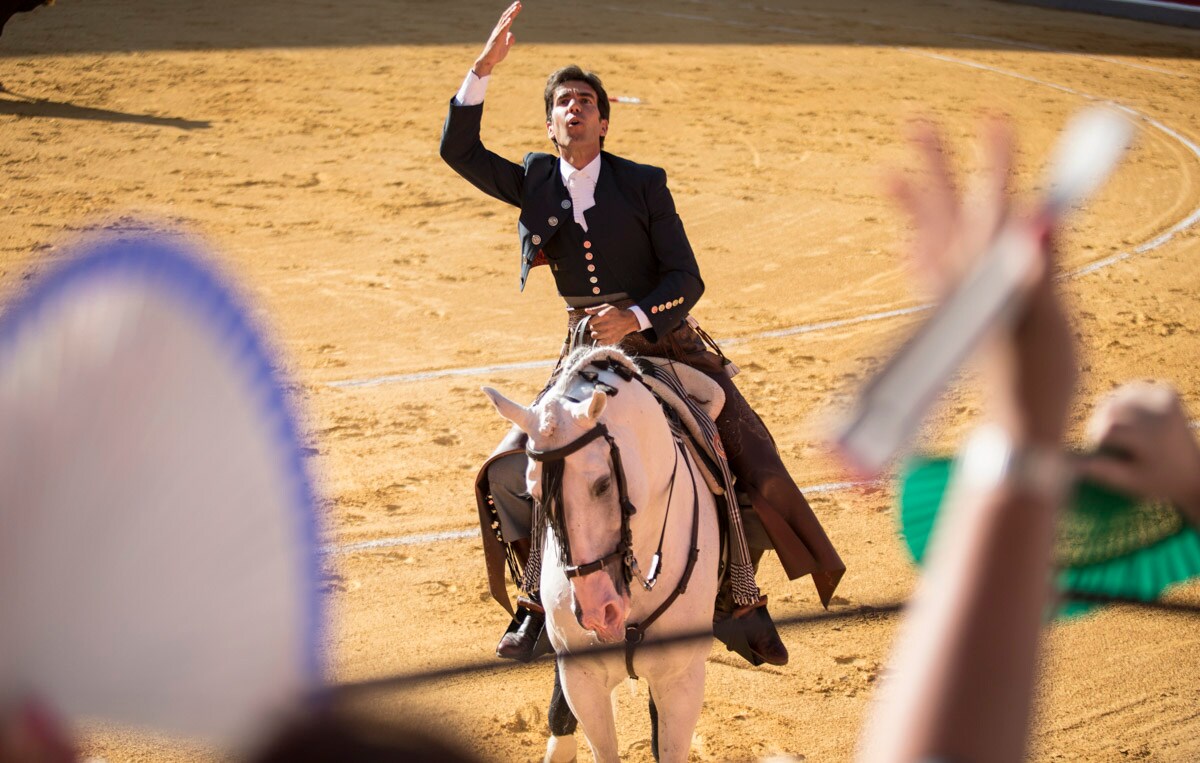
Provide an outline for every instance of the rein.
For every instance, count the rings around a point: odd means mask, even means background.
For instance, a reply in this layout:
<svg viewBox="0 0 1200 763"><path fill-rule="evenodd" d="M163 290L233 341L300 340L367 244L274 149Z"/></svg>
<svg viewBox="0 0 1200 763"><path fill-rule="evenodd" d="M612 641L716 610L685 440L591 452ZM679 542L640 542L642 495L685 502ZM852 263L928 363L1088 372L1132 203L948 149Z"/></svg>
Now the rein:
<svg viewBox="0 0 1200 763"><path fill-rule="evenodd" d="M625 653L627 673L630 678L638 678L633 666L633 659L636 646L644 641L646 630L670 607L679 596L685 593L700 552L698 544L698 533L700 521L699 512L699 492L688 453L684 450L684 459L691 479L693 498L693 510L690 549L684 571L676 588L658 608L640 623L626 626L625 645ZM683 449L681 443L676 441L676 469L672 476L672 489L678 469L678 454ZM660 557L662 540L660 536L659 552L655 556L656 562ZM656 565L652 564L652 573L657 574Z"/></svg>
<svg viewBox="0 0 1200 763"><path fill-rule="evenodd" d="M635 577L646 592L652 591L656 584L661 565L663 547L681 451L692 482L692 524L690 549L684 571L676 588L657 609L640 623L626 625L625 643L626 665L629 677L637 679L633 666L634 649L645 639L645 632L686 590L699 555L698 539L699 523L699 494L691 461L679 438L675 435L675 460L669 485L666 509L657 548L652 558L648 576L643 576L633 550L631 519L637 509L629 499L626 478L618 445L603 423L597 422L594 427L564 446L546 451L526 447L527 456L532 460L543 464L542 497L538 507L541 518L534 521L539 525L543 522L549 523L555 531L562 548L565 574L570 579L596 573L615 563L623 563L622 574L627 587ZM579 565L573 564L566 521L562 487L565 459L601 437L608 443L621 511L620 539L614 551L598 559ZM594 377L587 380L597 384Z"/></svg>

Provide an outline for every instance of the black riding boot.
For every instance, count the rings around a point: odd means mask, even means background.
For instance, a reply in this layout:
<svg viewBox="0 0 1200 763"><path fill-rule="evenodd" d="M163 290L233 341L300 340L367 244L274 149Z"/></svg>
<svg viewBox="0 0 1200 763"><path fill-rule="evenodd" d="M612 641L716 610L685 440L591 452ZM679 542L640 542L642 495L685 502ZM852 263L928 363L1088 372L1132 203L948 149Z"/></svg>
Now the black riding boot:
<svg viewBox="0 0 1200 763"><path fill-rule="evenodd" d="M757 666L766 663L779 666L786 665L789 659L788 651L781 639L766 606L767 596L763 596L758 603L743 607L735 607L727 578L718 593L714 618L714 635L725 644L728 650L736 652L753 665ZM751 559L756 573L764 550L751 547Z"/></svg>
<svg viewBox="0 0 1200 763"><path fill-rule="evenodd" d="M499 642L496 651L498 657L516 660L520 662L528 662L549 650L548 638L545 634L545 619L544 610L539 602L531 598L519 597L516 615Z"/></svg>
<svg viewBox="0 0 1200 763"><path fill-rule="evenodd" d="M526 662L548 650L548 638L544 636L544 610L536 595L529 597L519 596L515 615L498 644L496 651L498 657ZM512 542L510 551L516 557L522 569L527 562L530 550L530 539L525 538ZM539 642L544 642L540 650Z"/></svg>

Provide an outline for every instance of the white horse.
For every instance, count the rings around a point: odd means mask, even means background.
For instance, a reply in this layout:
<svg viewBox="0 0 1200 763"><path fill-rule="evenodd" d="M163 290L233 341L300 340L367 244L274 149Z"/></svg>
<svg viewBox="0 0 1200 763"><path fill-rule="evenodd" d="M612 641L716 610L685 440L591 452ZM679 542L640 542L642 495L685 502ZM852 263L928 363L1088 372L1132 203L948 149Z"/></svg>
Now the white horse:
<svg viewBox="0 0 1200 763"><path fill-rule="evenodd" d="M714 499L686 450L677 442L655 396L637 379L610 369L616 364L632 370L632 362L614 347L578 352L565 364L559 382L532 407L524 407L485 387L498 412L528 435L530 460L527 477L531 494L542 508L549 506L550 521L542 545L541 592L549 638L556 652L563 691L599 763L620 760L611 692L632 672L648 681L660 761L686 761L703 701L706 659L712 642L704 639L651 648L642 642L629 656L626 651L569 657L584 648L627 641L627 629L645 627L644 641L711 628L718 581L719 533ZM556 753L553 738L546 759L561 759ZM555 509L555 494L561 488L561 501ZM678 591L687 574L686 591Z"/></svg>

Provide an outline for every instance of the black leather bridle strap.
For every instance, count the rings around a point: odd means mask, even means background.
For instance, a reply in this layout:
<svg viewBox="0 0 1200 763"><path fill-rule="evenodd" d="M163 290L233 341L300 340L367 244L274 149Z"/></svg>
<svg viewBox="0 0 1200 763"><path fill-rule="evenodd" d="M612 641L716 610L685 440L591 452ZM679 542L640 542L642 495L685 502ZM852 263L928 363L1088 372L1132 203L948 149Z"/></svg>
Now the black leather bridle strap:
<svg viewBox="0 0 1200 763"><path fill-rule="evenodd" d="M580 577L600 571L610 564L617 563L623 560L624 556L624 550L620 548L606 556L587 564L575 566L568 566L563 569L567 579Z"/></svg>
<svg viewBox="0 0 1200 763"><path fill-rule="evenodd" d="M584 576L601 570L610 564L625 561L632 544L630 529L630 517L637 511L628 498L624 472L619 449L613 437L605 432L604 436L609 446L618 493L618 497L621 514L621 538L615 550L609 554L592 562L581 565L571 565L568 558L564 572L569 579ZM631 572L627 567L623 572L626 583L630 582ZM603 428L603 424L597 424L597 429ZM567 532L564 526L563 533Z"/></svg>
<svg viewBox="0 0 1200 763"><path fill-rule="evenodd" d="M691 546L685 568L677 587L658 608L640 623L626 626L625 645L626 668L628 676L636 680L638 676L634 670L633 662L635 647L644 640L645 632L673 603L681 595L685 593L700 552L698 544L699 514L699 493L695 477L687 451L683 450L684 461L688 468L693 495L693 514L690 544ZM682 450L682 445L676 445Z"/></svg>
<svg viewBox="0 0 1200 763"><path fill-rule="evenodd" d="M561 460L578 451L596 439L607 436L608 432L604 424L598 422L592 429L566 445L556 449L541 451L530 448L526 449L527 456L534 461L543 462Z"/></svg>
<svg viewBox="0 0 1200 763"><path fill-rule="evenodd" d="M628 519L633 510L625 491L624 473L619 458L619 450L603 423L598 422L593 428L575 440L560 448L543 451L527 448L526 453L530 459L540 462L555 462L563 460L592 442L602 437L608 441L613 458L622 512L622 540L614 551L604 557L582 565L572 565L568 539L565 525L561 528L566 554L564 572L568 579L580 577L600 571L609 565L624 560L628 546Z"/></svg>

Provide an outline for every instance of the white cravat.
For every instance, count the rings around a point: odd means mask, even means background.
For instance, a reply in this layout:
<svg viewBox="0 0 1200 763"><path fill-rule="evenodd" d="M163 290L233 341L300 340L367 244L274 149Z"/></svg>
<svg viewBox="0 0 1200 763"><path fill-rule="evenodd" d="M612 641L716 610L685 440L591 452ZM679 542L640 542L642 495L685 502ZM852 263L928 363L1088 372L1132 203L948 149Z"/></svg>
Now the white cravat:
<svg viewBox="0 0 1200 763"><path fill-rule="evenodd" d="M588 228L584 212L595 206L594 193L600 169L600 156L599 154L582 169L577 169L564 159L560 157L559 169L565 185L571 197L573 213L573 218L586 232Z"/></svg>

